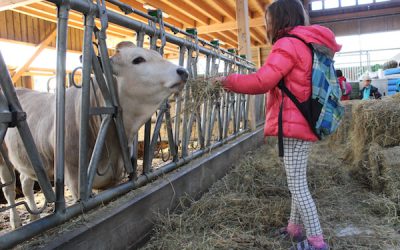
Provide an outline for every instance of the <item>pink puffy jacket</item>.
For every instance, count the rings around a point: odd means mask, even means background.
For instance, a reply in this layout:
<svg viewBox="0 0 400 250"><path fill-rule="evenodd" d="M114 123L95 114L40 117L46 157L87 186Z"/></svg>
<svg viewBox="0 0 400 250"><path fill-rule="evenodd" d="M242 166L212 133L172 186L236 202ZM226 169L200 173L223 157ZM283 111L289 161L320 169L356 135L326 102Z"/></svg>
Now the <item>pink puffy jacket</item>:
<svg viewBox="0 0 400 250"><path fill-rule="evenodd" d="M279 109L281 102L281 91L277 86L279 82L283 77L287 87L296 97L301 102L307 100L311 93L311 79L312 59L311 50L301 41L295 38L283 37L273 45L272 50L265 63L257 72L248 75L234 74L230 75L224 80L223 84L225 88L234 92L249 94L262 94L267 93L266 100L266 121L264 131L264 136L277 136L278 132L278 119ZM317 139L303 116L289 97L285 97L283 107L283 137L295 138L310 141L316 141ZM320 44L325 46L336 52L340 50L341 46L336 43L334 33L330 30L322 26L314 25L310 26L297 26L288 33L298 36L307 42Z"/></svg>

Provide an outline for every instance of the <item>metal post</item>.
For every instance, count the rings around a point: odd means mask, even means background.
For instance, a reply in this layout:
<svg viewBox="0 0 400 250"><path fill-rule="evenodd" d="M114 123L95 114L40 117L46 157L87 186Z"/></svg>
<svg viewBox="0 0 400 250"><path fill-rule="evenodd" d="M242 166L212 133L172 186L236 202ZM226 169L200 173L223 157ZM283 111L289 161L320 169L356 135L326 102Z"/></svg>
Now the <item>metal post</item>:
<svg viewBox="0 0 400 250"><path fill-rule="evenodd" d="M108 50L106 44L106 35L105 31L102 26L101 30L98 34L98 38L101 61L103 65L104 73L113 104L113 106L117 108L117 112L115 115L114 120L116 127L117 134L120 146L125 168L132 179L136 173L136 172L133 168L129 153L128 145L128 141L126 131L122 119L122 115L120 103L119 103L117 90L115 88L116 84L114 82L115 80L112 73L112 69L108 54ZM107 23L103 25L108 25ZM105 21L102 22L105 23Z"/></svg>
<svg viewBox="0 0 400 250"><path fill-rule="evenodd" d="M55 213L65 213L64 181L65 157L65 92L66 60L67 42L68 30L68 20L70 7L69 5L69 1L64 1L58 8L57 37L57 41L56 45L57 53L56 82L56 134L55 141L56 147L54 155L55 172L54 177L56 197L55 208Z"/></svg>
<svg viewBox="0 0 400 250"><path fill-rule="evenodd" d="M189 92L190 90L188 85L185 85L184 90L184 98L183 103L184 109L183 120L183 124L182 145L182 157L184 157L188 155L188 142L191 135L188 132L188 119L189 113L188 106L189 108L190 99ZM191 65L193 49L189 49L188 53L187 66L188 71L191 78L193 77L193 74Z"/></svg>
<svg viewBox="0 0 400 250"><path fill-rule="evenodd" d="M134 174L136 174L137 165L138 151L138 134L135 134L131 146L130 159L131 157L132 166L134 170ZM143 47L144 39L144 32L137 32L137 40L136 45L139 47Z"/></svg>
<svg viewBox="0 0 400 250"><path fill-rule="evenodd" d="M180 133L181 113L182 99L182 95L183 94L179 93L175 95L176 106L175 109L175 118L174 122L175 130L175 143L178 148L180 144ZM181 46L180 48L179 61L179 65L182 66L184 65L184 58L186 50L186 48ZM185 89L187 88L185 84Z"/></svg>
<svg viewBox="0 0 400 250"><path fill-rule="evenodd" d="M102 122L100 127L98 136L96 140L95 146L93 150L93 154L88 167L88 176L87 189L86 187L87 192L85 196L85 201L89 198L93 184L94 179L96 172L97 171L99 162L103 153L103 148L105 144L106 140L107 132L112 120L111 116L109 115L108 114Z"/></svg>
<svg viewBox="0 0 400 250"><path fill-rule="evenodd" d="M94 18L93 13L88 13L85 17L84 42L83 40L83 58L82 81L82 90L81 107L81 123L79 141L80 148L79 153L79 200L85 200L87 189L86 191L88 160L88 152L89 154L88 145L89 118L90 98L90 84L92 64L92 37L94 26Z"/></svg>

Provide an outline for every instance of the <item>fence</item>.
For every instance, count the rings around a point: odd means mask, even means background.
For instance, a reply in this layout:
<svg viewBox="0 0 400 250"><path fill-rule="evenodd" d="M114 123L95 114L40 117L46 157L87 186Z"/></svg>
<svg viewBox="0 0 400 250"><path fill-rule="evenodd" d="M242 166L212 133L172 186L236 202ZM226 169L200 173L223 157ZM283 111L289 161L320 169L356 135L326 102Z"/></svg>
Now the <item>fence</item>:
<svg viewBox="0 0 400 250"><path fill-rule="evenodd" d="M92 1L70 0L49 0L57 5L58 11L57 36L57 59L55 99L56 103L54 169L54 193L26 121L26 115L22 109L0 53L0 82L2 89L0 96L1 106L0 121L1 141L2 143L9 123L15 123L23 140L47 203L54 205L54 213L8 233L0 237L0 248L12 247L25 240L127 192L145 184L163 174L171 171L238 136L248 131L248 96L230 93L223 93L218 96L210 97L191 113L187 106L193 101L192 91L187 84L182 92L164 101L157 113L154 129L150 120L144 125L144 152L142 169L138 168L137 149L137 139L128 142L120 110L120 101L117 96L106 44L106 30L109 22L128 28L136 33L138 46L143 47L145 35L150 37L150 48L162 52L165 45L169 43L179 46L179 65L186 66L191 78L197 78L196 58L200 55L207 58L205 78L216 75L219 62L224 62L224 75L233 70L243 73L248 73L254 70L253 65L247 61L197 37L195 33L180 30L163 22L160 12L155 16L140 12L116 0L108 1L119 6L125 13L140 15L148 19L150 23L146 24L115 12L106 10L104 1L99 0L96 5ZM66 53L67 29L70 9L83 14L85 19L82 75L79 150L79 201L71 206L66 205L64 190L65 175L66 101L65 97ZM114 187L93 195L93 184L102 150L107 141L107 131L109 126L115 126L125 171L128 177L126 181ZM167 130L168 146L173 159L158 168L153 167L153 153L163 123ZM96 108L90 106L91 74L94 73L98 87L102 92L105 106ZM88 147L89 122L93 114L103 117L94 148ZM261 97L256 100L257 123L263 122L264 114L264 101ZM104 72L102 71L93 47L93 33L97 39L99 53ZM28 208L25 202L2 208L2 212L23 204ZM100 18L101 29L95 28L95 18ZM179 37L166 32L166 28L186 37ZM194 140L198 141L196 148L189 148L189 143ZM175 117L171 117L171 105L174 109ZM2 187L11 183L1 183Z"/></svg>
<svg viewBox="0 0 400 250"><path fill-rule="evenodd" d="M335 56L335 67L342 70L343 74L347 79L349 81L359 81L360 77L367 72L374 72L381 68L385 62L393 59L399 62L400 58L400 48L390 48L386 49L364 50L337 53Z"/></svg>

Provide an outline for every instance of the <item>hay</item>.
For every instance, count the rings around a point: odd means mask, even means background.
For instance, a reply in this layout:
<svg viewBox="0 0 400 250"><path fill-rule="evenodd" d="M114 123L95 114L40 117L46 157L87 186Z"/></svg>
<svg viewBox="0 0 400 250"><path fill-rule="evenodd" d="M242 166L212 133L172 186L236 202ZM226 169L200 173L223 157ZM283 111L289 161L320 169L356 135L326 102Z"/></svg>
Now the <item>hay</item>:
<svg viewBox="0 0 400 250"><path fill-rule="evenodd" d="M374 192L382 193L396 199L397 192L392 191L400 188L400 178L393 178L390 176L397 176L392 169L398 169L395 164L400 164L399 153L393 152L399 149L387 149L400 145L400 95L398 94L393 96L384 98L381 100L376 100L360 101L353 103L352 111L352 115L349 128L349 143L345 145L346 151L346 159L351 165L351 174L353 178L357 180L365 186L371 188ZM341 140L338 136L335 140ZM392 152L391 156L386 152Z"/></svg>
<svg viewBox="0 0 400 250"><path fill-rule="evenodd" d="M331 145L337 145L335 146L346 144L350 141L350 133L351 129L353 108L359 104L361 100L348 100L350 101L346 101L342 102L343 106L344 106L345 110L344 116L336 132L330 136L329 135L328 139Z"/></svg>
<svg viewBox="0 0 400 250"><path fill-rule="evenodd" d="M359 165L365 158L365 154L368 150L371 143L375 143L383 147L390 147L400 145L400 96L399 94L392 97L383 98L382 100L373 100L361 101L353 108L352 117L353 122L352 127L351 145L352 151L351 157L354 165Z"/></svg>
<svg viewBox="0 0 400 250"><path fill-rule="evenodd" d="M194 201L189 198L184 198L177 210L164 216L160 214L153 237L143 249L287 249L292 245L289 240L274 236L276 229L286 225L290 210L290 200L284 170L276 152L276 147L269 144L262 147L254 153L248 154L228 175L218 182L198 201ZM330 148L329 144L325 142L320 142L312 148L309 166L309 186L318 208L322 225L327 238L332 249L396 249L400 246L397 233L394 228L398 223L398 205L385 197L373 194L364 189L351 180L348 174L348 166L336 157L344 152L340 150L331 150L327 153ZM338 233L349 228L354 228L345 235Z"/></svg>
<svg viewBox="0 0 400 250"><path fill-rule="evenodd" d="M389 197L395 199L400 197L400 146L389 148L383 148L376 144L372 144L369 151L368 156L370 175L369 175L372 188L378 192L382 192Z"/></svg>
<svg viewBox="0 0 400 250"><path fill-rule="evenodd" d="M206 78L200 77L202 78L190 79L186 82L191 91L191 100L187 108L191 112L197 112L201 105L205 103L209 100L214 101L220 98L223 87L221 82L215 79L217 77L212 77Z"/></svg>

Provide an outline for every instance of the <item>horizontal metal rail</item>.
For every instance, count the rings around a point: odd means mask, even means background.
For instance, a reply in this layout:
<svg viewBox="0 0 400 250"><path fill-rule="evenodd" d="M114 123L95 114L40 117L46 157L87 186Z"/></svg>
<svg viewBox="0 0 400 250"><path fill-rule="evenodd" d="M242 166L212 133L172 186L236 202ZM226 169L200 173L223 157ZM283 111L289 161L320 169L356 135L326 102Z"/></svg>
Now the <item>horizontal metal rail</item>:
<svg viewBox="0 0 400 250"><path fill-rule="evenodd" d="M160 37L162 31L159 29L155 29L147 24L140 22L128 17L112 11L108 11L108 18L109 22L134 30L143 32L148 35ZM227 55L218 54L218 52L214 50L203 47L199 47L199 52L203 54L208 55L216 56L224 60L224 61L237 64L239 66L244 67L249 69L253 69L254 65L249 61L235 55L236 61L231 57ZM70 0L70 6L72 10L78 11L84 14L89 14L90 11L94 11L95 15L99 18L99 13L98 9L96 5L87 1L77 0ZM185 47L188 49L195 49L198 45L186 39L180 38L171 34L167 33L165 35L167 41L176 45ZM64 0L47 0L59 6Z"/></svg>

